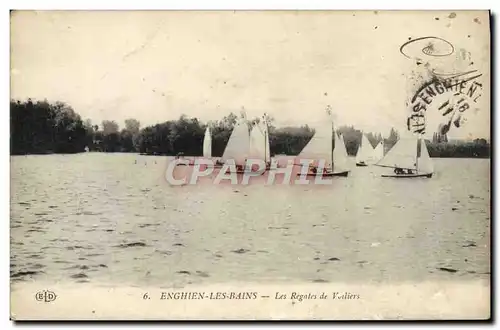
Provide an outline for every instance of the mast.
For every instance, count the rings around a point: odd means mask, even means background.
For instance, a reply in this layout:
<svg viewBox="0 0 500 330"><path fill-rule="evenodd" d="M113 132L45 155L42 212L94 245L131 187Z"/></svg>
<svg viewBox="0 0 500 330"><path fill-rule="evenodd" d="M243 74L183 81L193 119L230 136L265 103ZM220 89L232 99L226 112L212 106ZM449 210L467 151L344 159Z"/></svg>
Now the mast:
<svg viewBox="0 0 500 330"><path fill-rule="evenodd" d="M336 142L334 138L336 133L334 129L334 124L333 120L331 116L331 108L328 104L327 108L327 112L330 118L330 119L332 127L331 133L332 131L331 137L332 143L334 143ZM334 161L333 152L333 148L338 146L332 146L331 150L330 148L331 158L331 170L333 173L334 167Z"/></svg>
<svg viewBox="0 0 500 330"><path fill-rule="evenodd" d="M421 145L421 140L420 136L417 143L416 156L416 164L415 162L416 167L416 171L417 173L419 172L418 169L418 148L420 143Z"/></svg>
<svg viewBox="0 0 500 330"><path fill-rule="evenodd" d="M334 144L335 142L334 137L336 136L333 134L336 134L334 130L334 124L332 119L331 123L332 121L332 133L331 138L333 141ZM333 161L333 149L332 147L330 151L331 153L331 169L333 173L333 166L334 168ZM337 147L336 145L335 147Z"/></svg>
<svg viewBox="0 0 500 330"><path fill-rule="evenodd" d="M266 116L265 112L263 117L264 127L264 160L267 166L267 127Z"/></svg>
<svg viewBox="0 0 500 330"><path fill-rule="evenodd" d="M361 159L358 157L363 156L362 151L363 153L363 136L364 134L362 130L361 131L361 137L360 142L356 155L356 162L357 164L358 160L363 163L367 163L365 161L365 159L361 158Z"/></svg>
<svg viewBox="0 0 500 330"><path fill-rule="evenodd" d="M264 158L266 165L267 163L267 131L265 131L264 138L264 142L265 146L264 151Z"/></svg>

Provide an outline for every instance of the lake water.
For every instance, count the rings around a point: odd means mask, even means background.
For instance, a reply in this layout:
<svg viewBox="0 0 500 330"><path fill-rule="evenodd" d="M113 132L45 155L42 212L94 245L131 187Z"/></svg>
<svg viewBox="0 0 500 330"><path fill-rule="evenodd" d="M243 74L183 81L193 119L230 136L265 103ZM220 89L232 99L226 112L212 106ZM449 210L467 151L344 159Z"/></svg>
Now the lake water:
<svg viewBox="0 0 500 330"><path fill-rule="evenodd" d="M167 158L132 154L89 153L72 155L12 156L11 161L11 279L14 284L35 281L70 283L84 282L117 285L154 285L165 287L238 281L261 282L382 282L454 279L490 279L490 161L482 159L434 159L435 174L432 179L392 179L379 177L385 169L374 167L352 167L349 178L334 178L333 185L254 185L240 186L202 184L194 186L171 187L163 179Z"/></svg>

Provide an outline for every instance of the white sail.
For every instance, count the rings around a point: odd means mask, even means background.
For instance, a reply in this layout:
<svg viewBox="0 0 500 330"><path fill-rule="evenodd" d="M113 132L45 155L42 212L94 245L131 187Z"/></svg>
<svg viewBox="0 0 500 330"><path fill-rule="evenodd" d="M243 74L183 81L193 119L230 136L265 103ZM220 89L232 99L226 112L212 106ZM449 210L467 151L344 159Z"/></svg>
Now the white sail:
<svg viewBox="0 0 500 330"><path fill-rule="evenodd" d="M417 167L417 171L420 173L433 173L434 171L433 163L428 152L425 141L426 140L422 139L420 141L421 148L420 152L420 156L418 159Z"/></svg>
<svg viewBox="0 0 500 330"><path fill-rule="evenodd" d="M235 165L244 165L249 154L249 141L250 139L248 130L248 126L245 120L241 119L236 124L233 130L223 154L222 161L225 162L229 160L234 160Z"/></svg>
<svg viewBox="0 0 500 330"><path fill-rule="evenodd" d="M269 131L266 119L264 116L263 129L264 127L265 141L265 150L266 148L265 156L265 160L266 162L270 162L271 161L270 150Z"/></svg>
<svg viewBox="0 0 500 330"><path fill-rule="evenodd" d="M359 163L359 162L372 163L376 162L374 155L374 150L371 144L365 134L362 134L362 138L356 157L356 162Z"/></svg>
<svg viewBox="0 0 500 330"><path fill-rule="evenodd" d="M417 150L417 138L412 136L407 138L400 138L396 143L379 162L376 163L376 165L386 167L408 169L416 170Z"/></svg>
<svg viewBox="0 0 500 330"><path fill-rule="evenodd" d="M374 161L377 162L381 160L383 158L384 154L384 145L383 141L384 140L380 141L374 150Z"/></svg>
<svg viewBox="0 0 500 330"><path fill-rule="evenodd" d="M253 159L259 159L266 160L266 154L268 147L266 144L266 140L264 128L259 124L255 124L252 128L250 135L249 157Z"/></svg>
<svg viewBox="0 0 500 330"><path fill-rule="evenodd" d="M211 158L212 148L212 139L210 129L211 128L207 127L205 133L203 144L203 157L206 158Z"/></svg>
<svg viewBox="0 0 500 330"><path fill-rule="evenodd" d="M317 161L320 160L325 160L325 167L331 168L332 156L332 122L325 120L322 124L317 127L313 136L311 139L298 156L298 158L303 159L309 159Z"/></svg>
<svg viewBox="0 0 500 330"><path fill-rule="evenodd" d="M335 139L335 146L333 152L333 157L334 165L333 172L335 173L347 171L349 166L348 165L348 156L344 140L342 134L339 138L336 133L334 133Z"/></svg>

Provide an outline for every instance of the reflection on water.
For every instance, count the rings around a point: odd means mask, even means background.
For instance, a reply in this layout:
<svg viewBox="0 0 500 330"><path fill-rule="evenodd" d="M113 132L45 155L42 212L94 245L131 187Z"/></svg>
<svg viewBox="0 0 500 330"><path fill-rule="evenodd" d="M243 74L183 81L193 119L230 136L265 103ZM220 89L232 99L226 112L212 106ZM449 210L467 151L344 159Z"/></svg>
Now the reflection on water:
<svg viewBox="0 0 500 330"><path fill-rule="evenodd" d="M11 278L13 282L34 280L171 286L232 281L299 281L312 282L355 281L404 281L451 278L489 278L490 266L489 160L467 159L435 159L436 173L432 179L399 180L378 177L385 170L373 167L353 167L349 178L336 178L331 186L267 186L256 184L247 186L209 185L170 187L163 178L168 158L128 154L87 153L75 155L11 156Z"/></svg>

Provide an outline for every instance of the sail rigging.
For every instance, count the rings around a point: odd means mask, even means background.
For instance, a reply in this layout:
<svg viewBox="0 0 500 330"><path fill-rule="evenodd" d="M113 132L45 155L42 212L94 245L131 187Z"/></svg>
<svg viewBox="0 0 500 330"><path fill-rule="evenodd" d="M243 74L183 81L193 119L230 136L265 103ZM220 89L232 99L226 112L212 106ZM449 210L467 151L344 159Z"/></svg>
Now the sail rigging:
<svg viewBox="0 0 500 330"><path fill-rule="evenodd" d="M263 126L265 138L265 162L270 162L271 160L270 148L269 131L266 115L264 113L263 120Z"/></svg>
<svg viewBox="0 0 500 330"><path fill-rule="evenodd" d="M249 155L250 138L248 130L248 126L245 119L241 118L235 125L221 159L224 163L229 160L234 160L235 165L244 165Z"/></svg>
<svg viewBox="0 0 500 330"><path fill-rule="evenodd" d="M401 138L396 143L376 165L378 166L396 168L411 170L415 170L419 174L432 174L434 170L432 161L429 154L424 140L415 136L411 136L409 137ZM418 147L419 142L420 144L420 156L417 157Z"/></svg>
<svg viewBox="0 0 500 330"><path fill-rule="evenodd" d="M348 156L343 137L343 135L340 135L340 137L335 133L334 132L335 140L335 146L333 152L334 173L343 172L348 170Z"/></svg>
<svg viewBox="0 0 500 330"><path fill-rule="evenodd" d="M298 156L297 158L314 160L313 165L318 166L320 161L324 161L324 166L328 171L330 173L336 175L340 174L343 176L347 176L348 168L348 156L343 137L337 135L330 109L327 107L327 112L329 120L322 121L320 125L316 128L315 133L311 139Z"/></svg>
<svg viewBox="0 0 500 330"><path fill-rule="evenodd" d="M384 156L384 145L383 141L384 140L380 141L374 150L374 161L375 163L381 160Z"/></svg>
<svg viewBox="0 0 500 330"><path fill-rule="evenodd" d="M396 143L387 153L382 159L378 161L375 165L385 167L398 168L416 170L417 162L417 143L418 141L416 137L412 136L411 137L403 138L399 139Z"/></svg>
<svg viewBox="0 0 500 330"><path fill-rule="evenodd" d="M418 157L417 170L418 172L425 173L433 173L434 169L432 160L431 159L424 139L420 140L421 147L420 152L420 156Z"/></svg>
<svg viewBox="0 0 500 330"><path fill-rule="evenodd" d="M363 162L366 163L373 163L377 161L375 158L374 150L370 142L365 134L362 134L361 145L360 143L356 157L356 162L359 163Z"/></svg>
<svg viewBox="0 0 500 330"><path fill-rule="evenodd" d="M323 160L325 161L325 168L331 168L332 164L332 151L333 147L332 138L332 122L324 121L316 127L315 132L311 139L300 153L298 157L302 159Z"/></svg>
<svg viewBox="0 0 500 330"><path fill-rule="evenodd" d="M258 123L253 126L250 135L250 139L249 156L250 158L261 159L266 162L270 162L270 151L269 138L267 129L267 125L264 121L263 123Z"/></svg>

